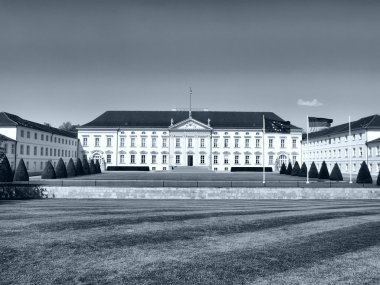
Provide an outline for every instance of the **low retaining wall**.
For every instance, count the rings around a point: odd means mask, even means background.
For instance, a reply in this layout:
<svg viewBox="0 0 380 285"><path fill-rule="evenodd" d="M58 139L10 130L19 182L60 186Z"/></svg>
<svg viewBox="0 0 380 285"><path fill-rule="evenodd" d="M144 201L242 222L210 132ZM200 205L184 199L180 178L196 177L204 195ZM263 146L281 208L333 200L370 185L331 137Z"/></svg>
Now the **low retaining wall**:
<svg viewBox="0 0 380 285"><path fill-rule="evenodd" d="M133 188L91 187L69 187L45 186L49 198L86 199L102 199L106 198L115 199L380 199L380 188L272 188L268 187L262 188L187 188L183 187Z"/></svg>

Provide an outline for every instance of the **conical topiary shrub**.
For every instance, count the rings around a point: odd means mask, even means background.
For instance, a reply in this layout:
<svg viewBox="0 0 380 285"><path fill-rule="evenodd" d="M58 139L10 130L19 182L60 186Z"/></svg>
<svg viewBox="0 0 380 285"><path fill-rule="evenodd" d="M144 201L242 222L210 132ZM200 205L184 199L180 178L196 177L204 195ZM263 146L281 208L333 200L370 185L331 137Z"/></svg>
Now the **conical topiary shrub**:
<svg viewBox="0 0 380 285"><path fill-rule="evenodd" d="M330 176L330 180L335 181L343 181L343 177L339 167L337 163L336 162L331 172Z"/></svg>
<svg viewBox="0 0 380 285"><path fill-rule="evenodd" d="M363 161L361 165L360 169L358 173L356 182L362 184L372 184L373 182L372 177L369 170L367 165L365 161Z"/></svg>
<svg viewBox="0 0 380 285"><path fill-rule="evenodd" d="M77 158L75 166L76 172L76 174L77 176L84 175L84 172L82 163L80 159L81 158Z"/></svg>
<svg viewBox="0 0 380 285"><path fill-rule="evenodd" d="M305 163L303 163L300 170L298 174L299 177L307 177L307 167Z"/></svg>
<svg viewBox="0 0 380 285"><path fill-rule="evenodd" d="M323 161L321 167L320 171L319 172L318 179L329 179L329 174L327 166L325 162L326 161Z"/></svg>
<svg viewBox="0 0 380 285"><path fill-rule="evenodd" d="M380 186L380 170L377 178L377 185Z"/></svg>
<svg viewBox="0 0 380 285"><path fill-rule="evenodd" d="M88 175L90 174L90 170L88 161L87 159L83 159L83 167L84 175Z"/></svg>
<svg viewBox="0 0 380 285"><path fill-rule="evenodd" d="M91 159L90 162L89 166L90 172L90 174L97 174L97 172L95 164L93 159Z"/></svg>
<svg viewBox="0 0 380 285"><path fill-rule="evenodd" d="M290 163L289 161L288 166L286 170L286 175L291 175L293 169L292 166L291 161Z"/></svg>
<svg viewBox="0 0 380 285"><path fill-rule="evenodd" d="M28 172L27 170L24 162L23 159L20 159L20 160L14 175L13 181L29 181L29 177Z"/></svg>
<svg viewBox="0 0 380 285"><path fill-rule="evenodd" d="M101 167L99 161L97 160L95 164L97 171L97 173L101 173Z"/></svg>
<svg viewBox="0 0 380 285"><path fill-rule="evenodd" d="M67 172L66 167L62 158L60 158L58 162L55 170L56 174L56 178L67 178Z"/></svg>
<svg viewBox="0 0 380 285"><path fill-rule="evenodd" d="M282 163L282 165L280 169L280 174L286 174L286 167L284 163Z"/></svg>
<svg viewBox="0 0 380 285"><path fill-rule="evenodd" d="M42 179L56 179L56 174L53 166L50 161L47 161L47 162L41 176Z"/></svg>
<svg viewBox="0 0 380 285"><path fill-rule="evenodd" d="M309 174L309 178L318 178L319 174L318 170L314 162L313 161L310 167Z"/></svg>
<svg viewBox="0 0 380 285"><path fill-rule="evenodd" d="M72 159L71 157L67 165L67 177L75 177L76 175L76 171L73 160Z"/></svg>
<svg viewBox="0 0 380 285"><path fill-rule="evenodd" d="M292 171L291 175L294 176L298 176L300 171L300 168L298 162L296 161L292 170Z"/></svg>
<svg viewBox="0 0 380 285"><path fill-rule="evenodd" d="M13 174L8 160L5 154L3 154L0 158L0 182L12 182L13 178Z"/></svg>

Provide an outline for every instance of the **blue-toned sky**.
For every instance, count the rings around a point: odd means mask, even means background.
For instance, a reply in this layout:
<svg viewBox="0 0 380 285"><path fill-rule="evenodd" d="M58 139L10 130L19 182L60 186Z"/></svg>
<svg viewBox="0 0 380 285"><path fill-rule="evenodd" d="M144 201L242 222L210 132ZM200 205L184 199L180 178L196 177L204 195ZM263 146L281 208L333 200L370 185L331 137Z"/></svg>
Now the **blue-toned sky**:
<svg viewBox="0 0 380 285"><path fill-rule="evenodd" d="M48 122L56 126L68 120L74 123L84 124L107 110L165 110L188 107L189 86L193 91L193 107L213 110L272 111L304 128L307 115L333 118L337 124L346 121L349 114L354 119L380 112L380 1L372 0L351 1L323 0L314 1L258 0L245 1L183 0L164 1L158 0L119 1L115 0L60 0L0 0L0 85L1 109L38 122Z"/></svg>

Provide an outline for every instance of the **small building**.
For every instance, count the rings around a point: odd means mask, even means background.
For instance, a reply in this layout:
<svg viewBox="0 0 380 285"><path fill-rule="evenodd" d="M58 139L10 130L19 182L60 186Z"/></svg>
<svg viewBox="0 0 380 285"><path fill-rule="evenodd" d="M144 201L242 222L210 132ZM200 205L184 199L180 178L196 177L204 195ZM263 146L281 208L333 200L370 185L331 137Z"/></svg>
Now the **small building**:
<svg viewBox="0 0 380 285"><path fill-rule="evenodd" d="M349 124L347 123L328 128L315 132L309 133L309 143L307 145L306 134L303 135L302 148L303 153L302 156L304 161L310 165L314 161L319 170L323 161L325 161L330 172L336 162L343 173L349 173L350 157L351 156L352 173L358 173L362 162L366 161L372 174L378 173L380 169L380 115L373 115L351 122L351 137L349 134Z"/></svg>
<svg viewBox="0 0 380 285"><path fill-rule="evenodd" d="M272 112L237 112L215 111L174 111L107 111L92 121L78 128L78 137L80 141L80 155L87 158L99 160L104 168L111 166L118 167L148 168L152 170L168 171L176 167L202 167L216 171L233 171L239 168L261 171L264 165L270 170L278 170L282 163L287 163L291 161L301 160L301 149L302 129L291 125L286 130L282 128L284 120ZM263 132L263 116L268 123L266 127L265 138Z"/></svg>
<svg viewBox="0 0 380 285"><path fill-rule="evenodd" d="M38 123L23 119L16 115L4 112L0 112L0 136L1 145L6 155L13 171L22 157L30 174L38 174L42 172L47 161L51 161L54 167L61 157L66 164L70 158L76 159L78 154L78 145L77 134L69 131L62 130Z"/></svg>

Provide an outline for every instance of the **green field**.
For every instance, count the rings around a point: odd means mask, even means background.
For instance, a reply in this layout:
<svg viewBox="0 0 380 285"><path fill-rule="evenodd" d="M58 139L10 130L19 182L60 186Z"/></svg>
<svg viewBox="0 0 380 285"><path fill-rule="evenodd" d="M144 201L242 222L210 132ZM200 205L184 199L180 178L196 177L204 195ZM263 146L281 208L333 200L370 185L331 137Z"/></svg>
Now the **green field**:
<svg viewBox="0 0 380 285"><path fill-rule="evenodd" d="M380 284L380 201L320 201L243 201L183 200L177 201L147 200L52 200L13 201L0 201L0 284L200 284Z"/></svg>

